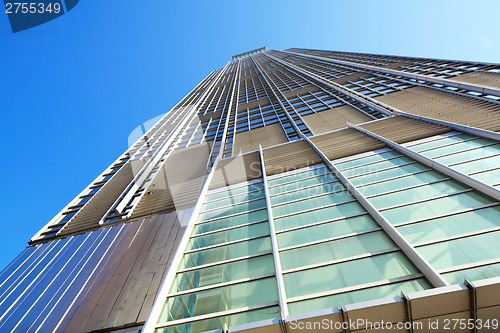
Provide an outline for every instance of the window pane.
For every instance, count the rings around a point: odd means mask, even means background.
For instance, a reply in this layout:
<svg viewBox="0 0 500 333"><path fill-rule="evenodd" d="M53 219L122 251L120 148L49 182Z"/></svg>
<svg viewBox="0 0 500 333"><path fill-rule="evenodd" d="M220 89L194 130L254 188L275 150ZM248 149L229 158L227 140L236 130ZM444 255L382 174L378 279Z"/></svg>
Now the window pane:
<svg viewBox="0 0 500 333"><path fill-rule="evenodd" d="M459 152L466 149L476 148L485 145L492 143L493 141L488 139L482 138L478 138L476 139L463 142L458 142L454 144L441 147L423 152L421 154L427 157L432 158L450 153Z"/></svg>
<svg viewBox="0 0 500 333"><path fill-rule="evenodd" d="M437 269L441 269L490 259L494 259L500 257L500 246L497 245L500 243L500 232L492 232L490 233L452 240L440 243L419 247L416 249Z"/></svg>
<svg viewBox="0 0 500 333"><path fill-rule="evenodd" d="M279 307L272 307L255 310L245 312L223 317L219 317L197 321L187 324L168 327L155 330L155 333L177 333L181 332L186 333L198 333L224 328L224 324L228 327L269 319L280 317L280 312Z"/></svg>
<svg viewBox="0 0 500 333"><path fill-rule="evenodd" d="M414 220L426 218L442 214L449 213L463 209L477 207L494 202L487 197L476 192L468 192L450 196L414 204L410 204L407 206L400 207L387 210L381 212L384 217L390 222L394 224Z"/></svg>
<svg viewBox="0 0 500 333"><path fill-rule="evenodd" d="M351 183L356 186L386 179L414 173L417 172L429 169L429 167L419 163L415 163L413 164L407 165L390 169L377 172L357 177L350 179Z"/></svg>
<svg viewBox="0 0 500 333"><path fill-rule="evenodd" d="M470 281L474 281L500 276L500 263L498 264L488 265L459 271L442 274L442 275L450 284L454 284L463 283L466 278Z"/></svg>
<svg viewBox="0 0 500 333"><path fill-rule="evenodd" d="M360 216L332 222L297 230L277 234L277 240L280 248L296 245L332 237L340 236L351 233L377 228L378 224L368 215Z"/></svg>
<svg viewBox="0 0 500 333"><path fill-rule="evenodd" d="M276 228L278 231L317 222L330 220L336 218L349 216L364 212L363 206L356 202L348 203L316 210L304 213L300 213L295 215L282 218L278 218L274 220Z"/></svg>
<svg viewBox="0 0 500 333"><path fill-rule="evenodd" d="M460 142L468 139L475 138L477 137L469 134L460 134L458 135L447 137L437 137L437 139L432 141L427 142L414 145L413 146L412 144L410 149L416 151L420 151L437 147L444 145L451 144L456 142Z"/></svg>
<svg viewBox="0 0 500 333"><path fill-rule="evenodd" d="M332 183L327 183L316 186L303 189L291 192L286 192L286 193L271 197L271 202L273 205L283 203L290 201L299 199L301 198L313 196L325 193L331 193L331 192L344 190L346 188L339 182L334 182Z"/></svg>
<svg viewBox="0 0 500 333"><path fill-rule="evenodd" d="M396 166L411 163L416 161L406 156L401 157L395 158L389 160L385 160L379 161L375 163L370 164L361 166L347 170L343 172L345 176L350 177L367 173L370 173Z"/></svg>
<svg viewBox="0 0 500 333"><path fill-rule="evenodd" d="M305 187L316 185L320 185L329 182L336 181L337 179L333 174L329 173L328 174L322 175L315 177L291 183L285 184L281 186L269 188L270 195L287 192L304 188Z"/></svg>
<svg viewBox="0 0 500 333"><path fill-rule="evenodd" d="M225 218L218 219L210 222L195 225L193 232L193 235L199 234L212 231L243 224L267 220L268 217L266 208L262 210L256 211Z"/></svg>
<svg viewBox="0 0 500 333"><path fill-rule="evenodd" d="M271 187L279 185L296 180L298 180L316 175L320 175L322 174L329 173L329 171L326 167L322 166L324 167L320 167L312 169L306 169L302 172L299 172L295 174L282 177L269 179L268 182L269 187Z"/></svg>
<svg viewBox="0 0 500 333"><path fill-rule="evenodd" d="M254 201L235 205L204 213L199 214L199 221L204 221L233 214L235 214L251 210L258 209L266 207L266 203L264 199Z"/></svg>
<svg viewBox="0 0 500 333"><path fill-rule="evenodd" d="M168 298L158 322L163 322L192 317L200 315L266 303L278 300L275 278L267 278L260 280L254 281L223 287L208 290L190 294Z"/></svg>
<svg viewBox="0 0 500 333"><path fill-rule="evenodd" d="M500 226L500 207L492 207L444 217L421 222L404 226L397 227L397 230L411 243L424 242L446 237L453 236L494 227Z"/></svg>
<svg viewBox="0 0 500 333"><path fill-rule="evenodd" d="M287 297L293 297L358 285L418 273L417 269L413 265L401 252L396 252L347 262L283 275ZM360 274L360 272L369 272L369 274Z"/></svg>
<svg viewBox="0 0 500 333"><path fill-rule="evenodd" d="M229 230L198 237L191 238L186 249L190 250L229 242L252 237L269 234L269 227L268 222L264 222Z"/></svg>
<svg viewBox="0 0 500 333"><path fill-rule="evenodd" d="M467 174L474 172L495 168L497 168L500 164L500 155L495 156L490 157L463 163L461 164L452 166L452 168L460 172ZM497 170L497 181L500 176Z"/></svg>
<svg viewBox="0 0 500 333"><path fill-rule="evenodd" d="M177 274L170 291L172 293L219 283L231 281L249 277L255 277L274 272L274 261L272 255L267 255L258 257L200 269Z"/></svg>
<svg viewBox="0 0 500 333"><path fill-rule="evenodd" d="M255 183L253 184L235 188L231 189L223 190L223 191L207 195L206 201L210 201L218 199L224 198L241 194L256 190L262 190L263 188L263 184L264 183L260 182L259 183Z"/></svg>
<svg viewBox="0 0 500 333"><path fill-rule="evenodd" d="M264 238L261 238L229 245L221 246L216 248L189 253L184 255L180 265L179 270L192 267L241 257L266 252L271 250L271 244L269 236Z"/></svg>
<svg viewBox="0 0 500 333"><path fill-rule="evenodd" d="M354 167L360 165L374 162L394 157L401 156L401 154L395 151L391 150L386 152L381 153L377 153L369 156L356 159L344 162L334 164L341 170L343 170L347 168Z"/></svg>
<svg viewBox="0 0 500 333"><path fill-rule="evenodd" d="M376 299L400 295L401 291L408 293L419 291L432 288L432 287L424 278L414 280L386 285L345 293L297 302L291 303L288 304L290 314L299 314L333 307L334 306L340 307L341 304L344 305Z"/></svg>
<svg viewBox="0 0 500 333"><path fill-rule="evenodd" d="M341 203L355 199L349 192L343 191L312 198L308 199L306 197L302 200L291 203L273 207L273 213L275 217L300 212L306 210L315 208L319 208L337 203Z"/></svg>
<svg viewBox="0 0 500 333"><path fill-rule="evenodd" d="M467 189L468 187L453 180L449 180L447 181L431 184L392 193L371 198L368 200L378 209L408 203L445 194L450 194Z"/></svg>
<svg viewBox="0 0 500 333"><path fill-rule="evenodd" d="M285 251L280 253L281 263L283 270L339 259L345 258L361 254L370 253L397 247L383 231L369 233L337 240Z"/></svg>
<svg viewBox="0 0 500 333"><path fill-rule="evenodd" d="M229 205L234 205L247 201L264 197L264 191L262 190L260 191L245 193L237 196L229 197L217 201L205 203L203 206L202 211L212 209Z"/></svg>
<svg viewBox="0 0 500 333"><path fill-rule="evenodd" d="M368 196L403 188L410 186L431 182L442 179L448 177L436 171L428 171L412 175L413 174L407 175L407 176L378 183L359 187L359 189L363 195Z"/></svg>

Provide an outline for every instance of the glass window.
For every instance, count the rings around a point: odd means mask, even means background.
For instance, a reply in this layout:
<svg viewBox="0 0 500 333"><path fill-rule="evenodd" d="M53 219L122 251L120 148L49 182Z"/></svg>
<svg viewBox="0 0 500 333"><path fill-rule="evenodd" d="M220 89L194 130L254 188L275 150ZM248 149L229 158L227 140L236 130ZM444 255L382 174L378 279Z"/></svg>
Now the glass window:
<svg viewBox="0 0 500 333"><path fill-rule="evenodd" d="M262 182L258 182L250 185L247 185L234 188L228 189L218 192L210 194L207 195L206 202L210 201L225 198L231 196L235 196L241 194L247 193L256 190L262 190L263 188L263 184Z"/></svg>
<svg viewBox="0 0 500 333"><path fill-rule="evenodd" d="M301 244L344 235L356 232L377 228L378 225L368 214L364 215L322 224L305 228L276 234L279 248L297 245Z"/></svg>
<svg viewBox="0 0 500 333"><path fill-rule="evenodd" d="M363 174L371 173L396 166L402 165L415 162L415 160L405 156L400 157L387 160L376 161L377 162L349 169L342 173L348 178Z"/></svg>
<svg viewBox="0 0 500 333"><path fill-rule="evenodd" d="M397 247L383 231L378 231L346 238L317 244L280 252L281 263L283 270L286 270L309 265L355 256L360 254L371 253Z"/></svg>
<svg viewBox="0 0 500 333"><path fill-rule="evenodd" d="M228 245L218 247L213 249L203 250L185 254L184 255L180 265L179 270L197 266L241 257L256 254L263 253L271 250L271 243L269 237L265 237Z"/></svg>
<svg viewBox="0 0 500 333"><path fill-rule="evenodd" d="M396 190L424 183L433 182L448 177L436 171L428 171L415 174L410 174L406 176L373 184L361 186L357 188L362 194L366 196L370 196L385 192Z"/></svg>
<svg viewBox="0 0 500 333"><path fill-rule="evenodd" d="M496 155L498 156L493 156L477 160L474 160L456 165L451 166L453 169L466 174L485 170L489 169L496 168L500 165L500 155ZM497 182L500 178L500 173L496 170L497 178Z"/></svg>
<svg viewBox="0 0 500 333"><path fill-rule="evenodd" d="M205 314L257 305L278 300L276 281L274 277L222 287L174 297L168 298L159 319L159 322L164 322L197 316Z"/></svg>
<svg viewBox="0 0 500 333"><path fill-rule="evenodd" d="M446 268L491 259L495 259L500 257L500 248L498 245L500 241L500 232L491 232L489 233L472 236L419 247L416 249L437 269Z"/></svg>
<svg viewBox="0 0 500 333"><path fill-rule="evenodd" d="M294 297L326 291L378 281L419 273L413 265L401 252L395 252L332 265L297 272L284 275L285 286L287 297ZM363 272L369 272L369 274L363 274Z"/></svg>
<svg viewBox="0 0 500 333"><path fill-rule="evenodd" d="M378 196L369 199L370 203L374 205L378 209L380 209L401 204L410 203L416 201L430 198L441 195L454 193L460 191L466 190L468 187L453 180L450 180L441 182L422 186Z"/></svg>
<svg viewBox="0 0 500 333"><path fill-rule="evenodd" d="M425 170L430 168L420 163L413 163L415 164L406 165L376 172L356 177L350 179L351 183L356 186L373 182L395 177L411 174Z"/></svg>
<svg viewBox="0 0 500 333"><path fill-rule="evenodd" d="M472 177L480 181L490 185L495 185L500 184L500 168L496 169L475 174L470 177Z"/></svg>
<svg viewBox="0 0 500 333"><path fill-rule="evenodd" d="M395 208L382 211L381 213L390 223L395 224L415 220L427 218L441 214L445 214L464 209L482 206L493 202L491 198L474 191L468 192L432 200Z"/></svg>
<svg viewBox="0 0 500 333"><path fill-rule="evenodd" d="M235 326L258 321L280 317L280 312L279 307L275 306L256 310L248 311L223 317L219 317L196 321L188 324L167 327L155 330L155 333L177 333L182 332L197 333L224 328L224 324L228 327Z"/></svg>
<svg viewBox="0 0 500 333"><path fill-rule="evenodd" d="M216 201L208 202L203 205L202 211L230 205L236 205L243 202L256 199L263 198L265 194L263 190L252 192L230 197Z"/></svg>
<svg viewBox="0 0 500 333"><path fill-rule="evenodd" d="M463 283L466 278L470 281L475 281L495 277L500 276L500 263L495 264L477 267L449 273L442 274L443 278L451 284Z"/></svg>
<svg viewBox="0 0 500 333"><path fill-rule="evenodd" d="M288 204L284 204L279 206L275 206L272 208L274 216L277 217L284 215L300 212L306 210L328 206L333 204L337 204L352 200L355 198L347 191L341 191L343 192L338 192L320 196L311 198L304 197L302 201L296 201Z"/></svg>
<svg viewBox="0 0 500 333"><path fill-rule="evenodd" d="M266 208L266 203L265 199L259 199L259 200L238 204L233 206L229 206L219 209L212 211L207 212L199 214L199 221L205 221L216 218L234 214L241 213L246 211L259 209Z"/></svg>
<svg viewBox="0 0 500 333"><path fill-rule="evenodd" d="M302 188L317 185L321 185L330 182L338 180L333 174L329 173L327 174L321 175L313 177L314 178L305 179L289 183L274 187L270 187L269 190L270 195L274 195L276 194L288 192L290 191L302 189Z"/></svg>
<svg viewBox="0 0 500 333"><path fill-rule="evenodd" d="M186 249L190 250L229 242L269 234L269 227L268 222L263 222L225 231L220 232L198 237L191 238Z"/></svg>
<svg viewBox="0 0 500 333"><path fill-rule="evenodd" d="M229 227L231 227L243 224L250 223L267 220L268 216L266 208L262 210L260 210L238 215L230 217L224 218L219 219L204 223L196 224L193 231L193 235L195 235L203 233L217 230Z"/></svg>
<svg viewBox="0 0 500 333"><path fill-rule="evenodd" d="M429 220L413 224L397 227L397 230L411 243L423 242L462 234L466 233L500 226L500 207L495 207L485 208L477 210Z"/></svg>
<svg viewBox="0 0 500 333"><path fill-rule="evenodd" d="M341 217L345 217L365 212L364 208L357 202L346 203L325 208L321 208L311 211L281 218L274 219L276 230L278 231L322 221L326 221Z"/></svg>
<svg viewBox="0 0 500 333"><path fill-rule="evenodd" d="M309 177L320 175L327 173L329 173L329 170L324 166L320 167L319 167L311 169L307 168L303 170L305 171L295 173L291 175L288 175L277 178L272 178L268 179L268 183L269 187L277 186L285 183Z"/></svg>
<svg viewBox="0 0 500 333"><path fill-rule="evenodd" d="M480 147L492 143L492 140L487 139L483 138L477 138L472 140L460 142L455 143L451 145L447 145L442 147L438 147L434 149L422 152L421 154L427 157L432 158L451 153L458 152L468 149Z"/></svg>
<svg viewBox="0 0 500 333"><path fill-rule="evenodd" d="M429 289L433 287L426 280L422 278L409 281L389 284L340 294L291 303L288 304L290 314L297 314L334 307L333 306L340 307L341 304L344 305L367 301L375 299L400 295L401 291L408 293Z"/></svg>
<svg viewBox="0 0 500 333"><path fill-rule="evenodd" d="M192 270L177 274L173 283L170 293L192 289L209 285L231 281L251 277L255 277L270 273L274 273L274 262L272 254L249 259L213 266L196 270Z"/></svg>
<svg viewBox="0 0 500 333"><path fill-rule="evenodd" d="M364 164L371 163L378 161L383 160L394 157L401 156L401 154L400 153L393 150L392 150L384 152L373 154L368 156L355 159L343 162L337 163L335 163L335 166L341 170L357 166Z"/></svg>
<svg viewBox="0 0 500 333"><path fill-rule="evenodd" d="M500 143L495 145L489 146L467 151L458 152L454 154L436 158L435 160L446 165L465 161L469 161L473 159L480 158L500 153Z"/></svg>
<svg viewBox="0 0 500 333"><path fill-rule="evenodd" d="M317 195L326 193L330 193L336 191L341 191L346 188L339 182L330 182L332 183L327 183L291 192L289 192L271 197L271 201L272 205L283 203L290 201Z"/></svg>

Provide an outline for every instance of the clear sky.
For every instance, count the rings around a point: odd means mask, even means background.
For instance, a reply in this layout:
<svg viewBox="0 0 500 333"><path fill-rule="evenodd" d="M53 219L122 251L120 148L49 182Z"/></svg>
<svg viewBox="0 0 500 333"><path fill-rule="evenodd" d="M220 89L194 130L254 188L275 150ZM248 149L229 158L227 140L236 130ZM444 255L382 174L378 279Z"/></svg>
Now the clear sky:
<svg viewBox="0 0 500 333"><path fill-rule="evenodd" d="M425 1L360 1L265 1L82 0L74 9L56 20L27 31L12 34L6 14L0 13L0 110L3 122L0 132L3 148L1 168L2 190L0 194L0 270L25 248L31 237L127 148L127 138L131 131L143 122L167 111L214 69L222 67L233 55L263 46L276 49L295 47L484 61L500 63L500 1L443 1L439 0Z"/></svg>

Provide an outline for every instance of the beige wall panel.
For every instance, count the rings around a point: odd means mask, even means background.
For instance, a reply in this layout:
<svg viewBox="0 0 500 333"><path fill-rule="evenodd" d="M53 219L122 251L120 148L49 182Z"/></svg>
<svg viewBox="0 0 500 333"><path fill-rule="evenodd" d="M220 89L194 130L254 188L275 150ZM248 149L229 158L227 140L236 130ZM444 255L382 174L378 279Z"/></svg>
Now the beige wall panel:
<svg viewBox="0 0 500 333"><path fill-rule="evenodd" d="M387 118L371 122L360 126L361 127L374 133L397 143L402 143L440 134L450 131L451 128L433 124L426 122L400 116Z"/></svg>
<svg viewBox="0 0 500 333"><path fill-rule="evenodd" d="M483 86L487 86L495 88L500 88L500 73L482 72L472 72L470 73L462 74L455 77L450 78L450 80L469 83Z"/></svg>
<svg viewBox="0 0 500 333"><path fill-rule="evenodd" d="M347 121L356 124L371 121L372 119L348 105L338 107L313 114L304 116L303 118L307 125L315 134L315 135L346 127Z"/></svg>
<svg viewBox="0 0 500 333"><path fill-rule="evenodd" d="M489 103L434 90L426 87L415 87L375 98L375 99L408 113L419 115L426 117L442 120L493 131L500 131L500 106Z"/></svg>
<svg viewBox="0 0 500 333"><path fill-rule="evenodd" d="M331 160L348 156L373 150L381 148L386 145L381 142L371 138L353 129L349 128L313 137L310 140Z"/></svg>
<svg viewBox="0 0 500 333"><path fill-rule="evenodd" d="M248 152L254 151L259 149L259 143L263 148L287 142L288 140L280 124L273 124L267 126L235 134L234 154L244 154Z"/></svg>
<svg viewBox="0 0 500 333"><path fill-rule="evenodd" d="M262 177L261 176L261 170L259 152L254 152L243 155L236 156L232 158L224 159L219 161L211 182L209 188L212 189L230 185Z"/></svg>
<svg viewBox="0 0 500 333"><path fill-rule="evenodd" d="M266 167L266 174L269 175L284 172L319 163L321 162L321 158L316 153L305 141L295 141L278 146L266 149L263 151Z"/></svg>

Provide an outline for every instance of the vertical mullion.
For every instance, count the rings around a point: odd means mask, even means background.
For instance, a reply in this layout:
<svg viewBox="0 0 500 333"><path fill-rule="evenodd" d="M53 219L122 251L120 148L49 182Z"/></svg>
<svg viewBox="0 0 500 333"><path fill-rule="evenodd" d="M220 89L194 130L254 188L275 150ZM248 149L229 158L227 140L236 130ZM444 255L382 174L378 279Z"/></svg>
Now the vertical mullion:
<svg viewBox="0 0 500 333"><path fill-rule="evenodd" d="M268 221L270 230L270 234L272 247L276 278L278 289L280 309L281 316L281 320L285 321L288 315L289 315L284 284L283 276L282 272L276 233L274 222L272 209L272 205L270 200L270 196L268 188L268 182L267 178L264 158L262 148L259 144L259 155L260 159L262 176L263 180L266 203L268 216Z"/></svg>
<svg viewBox="0 0 500 333"><path fill-rule="evenodd" d="M380 226L391 239L421 272L434 287L441 287L449 285L444 279L430 264L424 257L420 255L412 245L397 231L395 227L386 220L382 215L366 198L347 178L323 153L319 148L304 135L302 135L303 140L308 143L313 150L319 155L325 164L340 181L345 187L356 199Z"/></svg>

